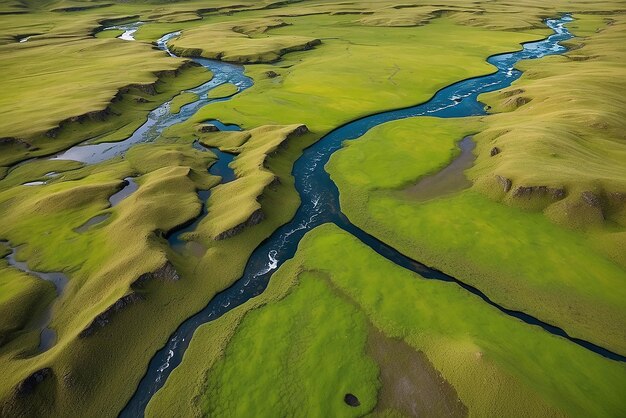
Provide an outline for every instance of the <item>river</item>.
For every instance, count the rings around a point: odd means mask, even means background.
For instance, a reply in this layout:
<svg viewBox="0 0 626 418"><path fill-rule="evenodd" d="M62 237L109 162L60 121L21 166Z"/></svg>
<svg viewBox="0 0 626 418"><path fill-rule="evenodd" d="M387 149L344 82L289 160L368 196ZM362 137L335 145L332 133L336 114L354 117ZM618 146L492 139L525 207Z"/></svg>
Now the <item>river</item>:
<svg viewBox="0 0 626 418"><path fill-rule="evenodd" d="M294 256L299 242L306 232L324 223L333 223L356 237L384 257L402 267L415 272L428 279L440 280L455 283L502 312L581 346L598 354L617 361L626 361L625 357L588 342L570 336L563 330L524 313L510 310L497 304L481 291L441 272L430 268L405 256L352 224L341 211L339 201L339 191L324 168L331 155L341 148L343 141L357 139L374 127L386 122L417 116L426 116L446 118L485 115L484 107L477 99L479 94L504 88L520 77L522 73L513 67L518 61L565 53L566 48L558 43L573 37L565 25L573 20L568 14L556 19L549 19L544 23L555 32L544 40L524 44L523 49L517 52L494 55L486 60L498 69L495 73L458 82L439 90L429 101L415 106L382 112L350 122L330 132L304 151L301 157L295 162L292 172L295 179L295 186L301 198L301 204L292 220L277 230L254 251L248 261L243 276L230 287L214 297L205 308L182 323L169 339L165 346L155 354L135 393L121 413L120 417L134 417L143 416L147 404L156 391L162 387L172 370L179 364L195 330L203 324L211 321L263 292L273 273L287 260Z"/></svg>

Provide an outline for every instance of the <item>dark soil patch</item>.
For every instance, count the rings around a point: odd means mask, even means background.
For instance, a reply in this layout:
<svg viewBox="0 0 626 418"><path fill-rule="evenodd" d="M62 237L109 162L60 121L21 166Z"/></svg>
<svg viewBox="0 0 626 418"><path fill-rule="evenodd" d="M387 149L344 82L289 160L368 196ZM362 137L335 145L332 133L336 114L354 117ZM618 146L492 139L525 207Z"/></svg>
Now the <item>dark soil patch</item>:
<svg viewBox="0 0 626 418"><path fill-rule="evenodd" d="M449 165L433 175L427 176L421 179L414 185L407 188L406 191L412 198L422 201L428 200L458 192L471 186L472 184L465 176L464 171L468 169L473 165L475 158L472 151L476 145L469 136L458 143L462 153L452 161Z"/></svg>
<svg viewBox="0 0 626 418"><path fill-rule="evenodd" d="M404 341L389 338L372 326L368 338L367 352L379 364L382 387L379 392L378 403L374 412L382 412L386 410L395 410L406 416L417 417L463 417L468 415L468 411L465 405L459 399L455 390L432 365L424 353L415 350Z"/></svg>

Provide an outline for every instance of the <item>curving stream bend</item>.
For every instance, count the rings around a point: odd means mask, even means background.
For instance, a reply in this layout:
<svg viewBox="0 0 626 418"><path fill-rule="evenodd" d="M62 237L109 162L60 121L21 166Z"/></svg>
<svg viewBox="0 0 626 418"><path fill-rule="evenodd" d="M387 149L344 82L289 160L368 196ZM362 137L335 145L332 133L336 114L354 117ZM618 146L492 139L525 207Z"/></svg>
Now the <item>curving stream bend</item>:
<svg viewBox="0 0 626 418"><path fill-rule="evenodd" d="M519 60L540 58L547 55L561 54L567 50L558 43L573 37L564 25L573 20L568 14L560 18L546 20L546 25L555 32L544 40L524 44L521 51L496 55L488 58L488 62L498 68L495 73L458 82L440 90L428 101L420 105L379 113L356 120L333 130L303 152L302 156L295 162L292 172L295 178L295 186L301 198L301 205L291 221L278 229L254 251L249 259L242 277L231 286L214 297L205 308L181 324L162 349L155 354L135 393L121 413L120 417L132 417L143 416L146 406L156 391L162 387L171 372L180 362L194 332L201 325L218 318L226 312L240 305L264 291L273 272L287 260L294 256L299 242L306 232L321 224L331 222L353 235L384 257L396 264L430 279L453 282L474 294L485 302L506 314L566 339L598 354L617 361L626 361L625 357L588 342L569 336L565 331L522 312L512 311L497 304L481 291L441 272L430 268L405 256L352 224L340 210L339 193L324 167L333 153L341 148L343 141L358 138L374 127L386 122L416 116L431 116L444 118L473 116L486 114L482 104L476 100L479 94L507 87L522 74L513 67Z"/></svg>
<svg viewBox="0 0 626 418"><path fill-rule="evenodd" d="M166 128L189 119L201 108L210 103L225 101L230 99L253 85L252 80L244 74L244 67L223 62L201 58L195 58L191 60L212 72L213 78L209 81L195 88L186 91L198 95L198 100L182 106L179 112L174 114L170 112L171 101L166 102L149 113L147 121L125 140L117 142L108 142L93 144L82 143L72 147L50 158L52 159L63 160L71 160L91 164L100 163L119 156L123 156L127 150L136 144L153 141L161 135ZM208 99L207 92L224 83L232 83L238 87L238 91L235 95L224 98ZM158 47L172 57L177 57L167 48L167 42L178 36L181 32L173 32L162 37L156 43ZM217 121L212 121L219 129L229 130L229 125L224 125Z"/></svg>
<svg viewBox="0 0 626 418"><path fill-rule="evenodd" d="M7 261L10 266L45 281L51 282L55 286L56 298L46 308L43 314L33 324L34 328L39 330L40 334L40 340L38 348L38 353L44 352L51 348L56 343L57 335L55 331L49 326L52 319L52 310L57 299L61 297L68 281L68 277L64 273L58 272L44 272L34 271L29 268L26 262L16 260L16 254L17 248L11 246L11 253L6 256Z"/></svg>
<svg viewBox="0 0 626 418"><path fill-rule="evenodd" d="M183 252L185 249L190 249L193 255L197 252L199 257L203 254L204 250L183 239L183 235L188 232L195 230L197 226L208 214L207 202L211 194L211 190L200 190L198 193L198 199L202 202L202 206L200 214L188 223L172 231L166 236L170 247L176 251ZM214 147L204 147L198 140L193 143L194 148L201 151L210 151L216 155L217 159L208 169L209 173L220 178L220 184L224 184L236 179L236 175L230 165L235 157L235 155L224 152ZM187 244L191 244L188 248Z"/></svg>

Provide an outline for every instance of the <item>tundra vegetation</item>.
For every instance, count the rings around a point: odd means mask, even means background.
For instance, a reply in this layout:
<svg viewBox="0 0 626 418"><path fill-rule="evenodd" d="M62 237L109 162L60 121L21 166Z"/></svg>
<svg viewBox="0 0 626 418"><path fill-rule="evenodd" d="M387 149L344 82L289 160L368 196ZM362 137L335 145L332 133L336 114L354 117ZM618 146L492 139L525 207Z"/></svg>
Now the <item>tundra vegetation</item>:
<svg viewBox="0 0 626 418"><path fill-rule="evenodd" d="M0 98L0 369L0 416L116 416L133 394L152 356L178 325L239 278L252 251L295 213L299 203L290 170L303 149L336 127L362 116L423 102L447 84L494 71L484 59L549 35L542 19L573 12L568 54L518 63L524 74L512 87L482 96L490 115L468 119L413 118L379 126L335 154L327 167L340 191L342 210L354 224L409 256L472 284L502 306L529 313L576 336L626 356L626 157L624 120L626 8L624 2L583 0L460 1L444 5L426 1L353 1L311 0L295 2L206 0L162 1L0 0L0 45L3 94ZM305 236L294 258L280 268L263 294L198 329L182 362L148 406L147 415L277 416L309 412L322 416L503 415L554 416L624 416L626 366L505 315L454 284L429 281L388 262L343 231L326 224ZM255 84L243 92L228 83L208 92L215 100L150 142L135 145L124 154L96 164L45 158L80 143L123 141L146 121L148 113L167 101L172 114L201 97L187 91L210 80L213 74L189 60L196 56L241 63ZM465 173L470 187L423 201L411 193L412 187L449 164L458 154L457 141L471 134L476 145L474 165ZM217 157L195 143L232 153L236 180L223 184L208 171ZM184 248L171 249L166 237L202 214L204 204L207 212L193 230L183 234ZM116 39L123 31L101 29L141 21L133 41ZM69 280L61 291L34 272L62 272ZM241 132L212 132L204 122L215 119L242 127ZM130 177L139 187L113 207L108 199L126 186ZM165 34L180 31L168 44L176 59L152 44ZM39 347L42 322L57 335L50 347ZM26 263L31 274L8 263L12 259ZM209 191L210 197L202 203L198 191Z"/></svg>

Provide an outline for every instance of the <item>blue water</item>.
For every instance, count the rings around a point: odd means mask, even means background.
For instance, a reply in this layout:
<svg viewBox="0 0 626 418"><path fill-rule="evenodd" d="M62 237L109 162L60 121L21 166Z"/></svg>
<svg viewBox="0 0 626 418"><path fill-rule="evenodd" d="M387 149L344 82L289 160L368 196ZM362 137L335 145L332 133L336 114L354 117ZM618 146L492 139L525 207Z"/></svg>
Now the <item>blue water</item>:
<svg viewBox="0 0 626 418"><path fill-rule="evenodd" d="M154 141L161 135L166 128L185 121L191 117L201 108L210 103L226 101L252 86L252 80L244 74L244 67L224 62L195 57L193 61L213 72L213 78L208 82L187 91L198 95L198 100L183 106L177 114L170 113L170 102L166 102L149 113L147 121L129 137L123 141L94 144L80 144L73 147L50 158L50 159L79 161L88 164L93 164L102 162L118 156L123 156L127 150L135 144ZM237 86L239 90L235 95L224 98L214 99L208 99L207 92L225 83L231 83ZM174 57L167 47L167 42L181 33L175 32L164 36L157 41L157 46L165 52ZM236 125L225 125L218 121L212 121L216 126L221 127L225 130L237 130Z"/></svg>
<svg viewBox="0 0 626 418"><path fill-rule="evenodd" d="M210 174L221 177L221 184L227 183L236 179L236 174L230 166L231 163L235 157L235 154L231 154L226 152L221 151L217 148L209 148L210 151L214 153L217 157L216 162L210 166L209 170L208 170Z"/></svg>
<svg viewBox="0 0 626 418"><path fill-rule="evenodd" d="M139 186L135 181L135 178L131 177L126 177L124 181L123 187L117 192L109 197L109 202L111 207L114 207L133 193L138 190Z"/></svg>
<svg viewBox="0 0 626 418"><path fill-rule="evenodd" d="M241 129L238 125L232 124L225 124L219 121L220 120L216 120L212 119L214 120L208 120L203 123L210 124L211 124L215 126L221 131L241 131Z"/></svg>
<svg viewBox="0 0 626 418"><path fill-rule="evenodd" d="M181 324L162 349L157 352L149 364L148 368L135 393L121 413L122 418L142 416L146 406L152 396L165 382L172 370L179 364L193 334L200 325L218 318L226 312L263 292L273 272L295 254L299 242L306 232L321 224L331 222L355 236L378 253L396 264L430 279L454 282L504 313L536 326L613 360L626 361L626 357L611 352L588 342L570 337L562 329L552 326L524 313L509 310L496 304L479 290L443 273L427 267L405 256L353 225L340 211L339 192L324 168L331 155L341 147L343 141L358 138L374 127L386 122L415 116L452 117L465 117L485 114L484 106L476 100L479 94L504 88L520 77L521 73L512 66L520 60L539 58L548 55L561 54L567 50L558 43L573 37L564 26L573 19L566 15L559 19L548 19L545 24L555 32L545 40L525 44L521 51L493 56L487 60L498 69L496 73L458 82L442 89L428 102L419 105L372 115L349 123L334 130L306 149L294 165L293 172L296 187L302 202L292 221L277 230L252 253L242 277L230 287L214 297L204 309Z"/></svg>
<svg viewBox="0 0 626 418"><path fill-rule="evenodd" d="M199 190L198 197L202 205L201 212L196 218L189 222L170 232L167 236L168 243L175 251L182 252L185 248L188 242L182 238L184 234L195 230L198 225L208 213L208 208L207 204L210 196L210 190ZM193 148L203 151L210 151L216 155L217 159L208 169L210 174L221 177L220 184L224 184L236 179L236 175L230 165L236 155L221 151L217 148L204 146L197 141L193 143Z"/></svg>

